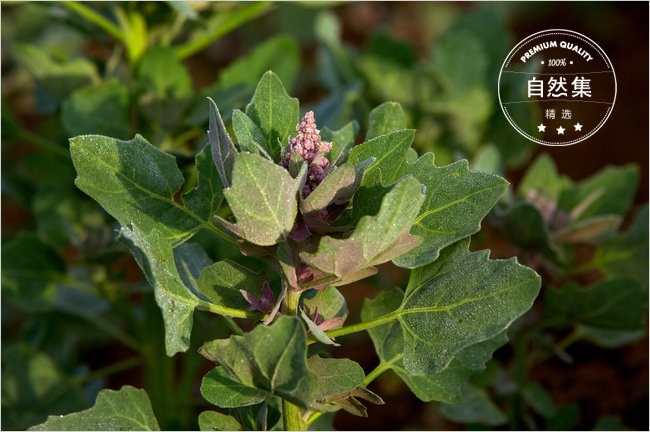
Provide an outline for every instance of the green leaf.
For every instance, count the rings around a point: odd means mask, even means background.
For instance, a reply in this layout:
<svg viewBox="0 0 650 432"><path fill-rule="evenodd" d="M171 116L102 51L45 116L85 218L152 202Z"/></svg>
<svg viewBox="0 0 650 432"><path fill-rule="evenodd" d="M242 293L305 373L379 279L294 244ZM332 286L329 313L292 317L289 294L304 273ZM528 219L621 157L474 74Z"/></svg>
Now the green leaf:
<svg viewBox="0 0 650 432"><path fill-rule="evenodd" d="M183 194L183 201L187 209L208 225L211 221L213 216L219 209L223 201L223 190L218 173L215 168L210 145L205 145L201 152L196 155L197 186Z"/></svg>
<svg viewBox="0 0 650 432"><path fill-rule="evenodd" d="M189 348L193 317L193 310L199 304L199 300L183 283L176 268L172 244L159 230L154 228L147 232L142 231L138 225L122 226L120 234L131 250L134 257L145 274L147 280L154 288L156 301L162 312L165 325L165 344L168 357Z"/></svg>
<svg viewBox="0 0 650 432"><path fill-rule="evenodd" d="M354 231L347 239L337 239L326 236L321 239L317 251L313 253L303 252L299 255L304 262L325 272L336 276L342 280L347 276L353 275L366 268L386 262L413 248L420 241L415 237L409 235L409 231L422 203L424 196L421 184L414 177L407 177L399 182L383 197L380 210L375 216L363 216Z"/></svg>
<svg viewBox="0 0 650 432"><path fill-rule="evenodd" d="M2 246L2 296L4 301L31 312L45 311L50 310L57 294L58 284L64 280L66 272L65 263L55 250L43 242L33 233L22 232Z"/></svg>
<svg viewBox="0 0 650 432"><path fill-rule="evenodd" d="M539 414L546 418L550 418L556 415L558 410L551 395L546 391L542 385L536 382L526 383L521 390L522 395L528 404Z"/></svg>
<svg viewBox="0 0 650 432"><path fill-rule="evenodd" d="M246 107L245 112L261 129L271 154L276 159L280 153L280 148L286 144L290 135L295 132L295 129L299 122L299 103L297 99L289 97L280 79L272 71L265 73L259 82L251 101Z"/></svg>
<svg viewBox="0 0 650 432"><path fill-rule="evenodd" d="M226 129L216 104L212 99L208 98L210 107L209 128L208 134L209 140L211 146L213 159L222 184L224 188L230 187L231 183L233 167L235 161L238 155L237 151Z"/></svg>
<svg viewBox="0 0 650 432"><path fill-rule="evenodd" d="M201 393L207 401L217 406L224 408L234 408L256 404L265 400L266 392L258 389L243 385L229 377L222 367L216 367L204 376L201 385Z"/></svg>
<svg viewBox="0 0 650 432"><path fill-rule="evenodd" d="M50 416L45 423L33 427L28 430L112 430L116 431L123 430L160 430L156 419L152 410L150 401L145 391L128 386L124 386L119 391L103 390L98 394L96 403L93 407L83 411L63 416Z"/></svg>
<svg viewBox="0 0 650 432"><path fill-rule="evenodd" d="M488 260L489 251L468 252L468 239L457 243L444 250L438 260L428 266L418 268L412 271L402 304L394 314L404 331L405 350L404 363L408 372L415 375L433 373L444 369L459 352L469 346L493 338L501 333L531 307L540 287L540 277L532 270L517 263L515 259L503 260Z"/></svg>
<svg viewBox="0 0 650 432"><path fill-rule="evenodd" d="M271 160L265 139L259 127L245 114L239 110L235 109L232 115L232 122L234 133L237 139L241 151L246 151L252 153L264 155L266 157Z"/></svg>
<svg viewBox="0 0 650 432"><path fill-rule="evenodd" d="M237 220L236 224L221 220L226 227L249 242L263 246L273 245L285 239L293 227L297 213L297 204L296 197L301 184L301 176L294 180L286 169L257 155L242 152L235 162L232 179L232 186L224 191L227 200L233 213Z"/></svg>
<svg viewBox="0 0 650 432"><path fill-rule="evenodd" d="M506 180L494 174L480 171L470 171L466 160L462 160L443 167L435 167L432 153L427 153L414 162L403 166L399 176L411 174L426 187L426 197L410 233L421 238L423 243L407 253L393 260L396 265L408 268L413 268L430 263L438 257L442 248L479 231L481 221L492 208L508 185Z"/></svg>
<svg viewBox="0 0 650 432"><path fill-rule="evenodd" d="M317 377L316 386L316 400L320 403L327 403L331 396L336 395L353 390L362 384L365 377L365 373L359 364L349 359L324 358L317 355L309 358L308 363L309 368L316 373Z"/></svg>
<svg viewBox="0 0 650 432"><path fill-rule="evenodd" d="M383 366L392 369L409 387L414 394L422 401L439 401L447 403L460 403L462 399L462 391L471 375L485 368L485 363L489 360L496 349L507 342L507 336L505 331L486 341L471 345L459 352L446 368L438 372L430 374L412 375L406 370L403 360L404 354L404 338L402 329L398 321L394 321L368 330L378 356ZM383 292L371 300L365 299L361 312L361 319L365 322L390 314L399 308L403 299L403 291L397 287L391 290Z"/></svg>
<svg viewBox="0 0 650 432"><path fill-rule="evenodd" d="M615 237L599 246L595 253L592 264L607 275L633 278L643 286L647 287L648 283L649 254L648 247L648 206L646 205L638 213L632 224L626 232Z"/></svg>
<svg viewBox="0 0 650 432"><path fill-rule="evenodd" d="M648 298L647 290L642 288L638 283L631 279L615 278L598 282L586 288L571 283L559 289L550 289L545 291L545 314L552 319L562 318L571 323L580 323L592 327L610 330L634 330L643 328L648 308L647 302Z"/></svg>
<svg viewBox="0 0 650 432"><path fill-rule="evenodd" d="M467 386L464 392L462 403L457 405L437 404L437 410L443 417L458 423L475 423L484 424L490 426L499 426L507 423L508 419L495 403L489 397L485 390L472 386Z"/></svg>
<svg viewBox="0 0 650 432"><path fill-rule="evenodd" d="M225 260L213 264L203 270L197 282L198 288L207 299L214 304L236 309L248 309L249 305L244 298L240 290L244 290L259 298L261 293L261 288L265 279L263 275L252 271L229 260Z"/></svg>
<svg viewBox="0 0 650 432"><path fill-rule="evenodd" d="M158 45L150 48L145 51L138 64L138 83L144 92L150 92L162 99L175 99L184 98L192 96L193 90L190 76L187 69L184 65L175 55L174 49Z"/></svg>
<svg viewBox="0 0 650 432"><path fill-rule="evenodd" d="M469 170L467 161L462 160L443 167L434 166L434 154L428 153L411 163L406 162L406 156L413 138L413 130L400 130L382 135L353 148L350 152L349 162L358 163L365 158L376 157L376 161L367 168L362 185L355 197L355 212L364 207L363 215L372 213L383 190L377 184L389 184L406 175L412 175L426 187L426 197L410 233L419 237L424 241L409 252L393 260L395 264L402 267L413 268L430 263L438 257L441 249L461 239L479 231L481 221L494 205L508 184L504 179L491 173Z"/></svg>
<svg viewBox="0 0 650 432"><path fill-rule="evenodd" d="M525 202L519 202L504 211L495 211L495 216L491 218L491 222L495 227L499 228L503 235L515 245L529 249L546 251L550 250L551 246L550 236L547 224L537 207Z"/></svg>
<svg viewBox="0 0 650 432"><path fill-rule="evenodd" d="M348 153L354 144L355 140L360 128L358 122L352 121L336 131L333 131L326 127L321 130L321 140L332 143L332 148L329 154L330 162L334 162L338 160L345 161L347 158Z"/></svg>
<svg viewBox="0 0 650 432"><path fill-rule="evenodd" d="M59 368L54 358L49 355L30 346L26 342L8 343L2 347L2 430L25 430L31 426L45 421L48 413L58 413L65 414L87 408L89 404L81 387L75 381L83 376L75 375L80 371L71 371L74 375L69 375ZM65 332L61 322L53 320L44 322L45 326L55 327L57 332ZM66 342L60 339L62 345L72 342L75 338L70 333L66 333ZM40 326L31 326L32 331ZM43 332L40 337L48 337ZM51 341L56 344L60 341Z"/></svg>
<svg viewBox="0 0 650 432"><path fill-rule="evenodd" d="M253 50L227 66L220 74L219 82L222 87L231 87L241 83L245 83L250 86L255 86L266 71L271 71L290 88L298 72L300 65L300 47L293 37L286 35L280 35L257 44Z"/></svg>
<svg viewBox="0 0 650 432"><path fill-rule="evenodd" d="M376 170L381 171L381 178L384 184L391 184L401 177L399 173L402 166L405 162L404 158L412 143L415 131L408 129L393 131L369 140L351 149L349 155L348 162L356 165L371 158L375 158L375 162L366 170L366 176Z"/></svg>
<svg viewBox="0 0 650 432"><path fill-rule="evenodd" d="M316 410L321 411L330 411L342 408L355 415L367 417L366 408L356 398L361 398L377 404L383 404L383 400L363 387L364 372L360 365L353 361L346 359L322 358L318 356L313 356L308 360L309 366L317 374L316 391Z"/></svg>
<svg viewBox="0 0 650 432"><path fill-rule="evenodd" d="M639 169L634 165L628 165L623 167L608 167L591 177L565 189L562 193L559 200L559 207L569 212L574 212L578 209L575 220L579 221L602 215L624 215L631 205L638 182L639 176Z"/></svg>
<svg viewBox="0 0 650 432"><path fill-rule="evenodd" d="M61 120L66 130L70 136L90 134L106 135L124 139L130 135L130 128L128 106L128 90L125 85L116 80L110 80L98 84L84 87L75 91L63 102L61 112Z"/></svg>
<svg viewBox="0 0 650 432"><path fill-rule="evenodd" d="M60 101L65 100L78 88L97 82L99 78L95 64L89 58L80 57L66 61L60 61L44 49L33 44L14 44L11 48L12 54L21 66L25 68L53 97Z"/></svg>
<svg viewBox="0 0 650 432"><path fill-rule="evenodd" d="M198 420L200 431L238 431L243 430L242 425L235 419L231 416L212 411L204 411L199 414Z"/></svg>
<svg viewBox="0 0 650 432"><path fill-rule="evenodd" d="M332 204L342 204L346 203L350 200L357 189L362 179L364 171L374 160L370 159L355 166L349 163L345 163L339 167L335 167L323 180L308 197L300 202L300 210L303 215L312 215L318 213Z"/></svg>
<svg viewBox="0 0 650 432"><path fill-rule="evenodd" d="M77 171L77 178L75 182L78 188L93 198L124 226L132 224L146 232L155 227L167 238L179 243L184 241L202 227L214 232L215 228L211 224L211 208L216 209L221 201L221 189L213 166L206 165L206 150L199 155L197 164L202 170L199 174L199 185L196 192L190 191L187 196L191 209L179 204L174 198L184 181L173 157L155 148L138 134L132 141L124 141L102 136L84 136L71 138L70 145L73 162Z"/></svg>
<svg viewBox="0 0 650 432"><path fill-rule="evenodd" d="M369 115L369 119L368 130L365 137L366 141L370 140L384 134L399 130L406 129L407 124L405 112L399 103L395 102L385 102L372 110Z"/></svg>
<svg viewBox="0 0 650 432"><path fill-rule="evenodd" d="M524 177L518 186L518 190L521 196L525 197L532 192L543 195L556 202L560 195L563 189L570 186L570 181L564 177L560 176L553 160L548 154L542 152L535 160L527 171Z"/></svg>
<svg viewBox="0 0 650 432"><path fill-rule="evenodd" d="M307 409L314 399L314 388L317 376L307 367L307 335L298 317L282 316L269 326L259 325L244 336L232 336L228 339L214 340L203 345L199 351L204 357L221 365L231 378L244 385L268 392Z"/></svg>
<svg viewBox="0 0 650 432"><path fill-rule="evenodd" d="M301 302L303 306L307 308L307 312L309 316L313 316L317 308L319 317L324 320L336 317L347 318L349 311L344 297L336 287L329 287L324 290L309 290L303 293L301 297Z"/></svg>

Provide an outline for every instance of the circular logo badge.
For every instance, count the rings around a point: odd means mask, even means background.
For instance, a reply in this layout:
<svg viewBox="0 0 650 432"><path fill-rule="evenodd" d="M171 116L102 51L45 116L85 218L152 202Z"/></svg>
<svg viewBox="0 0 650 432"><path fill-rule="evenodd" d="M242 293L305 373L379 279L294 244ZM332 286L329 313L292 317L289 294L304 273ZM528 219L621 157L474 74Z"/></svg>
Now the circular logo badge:
<svg viewBox="0 0 650 432"><path fill-rule="evenodd" d="M499 76L498 91L501 107L510 124L523 136L537 143L550 146L565 146L575 144L592 136L605 123L613 108L617 90L616 77L610 60L601 48L589 38L570 30L546 30L532 35L523 40L509 53L502 66ZM531 122L531 108L540 110L541 122Z"/></svg>

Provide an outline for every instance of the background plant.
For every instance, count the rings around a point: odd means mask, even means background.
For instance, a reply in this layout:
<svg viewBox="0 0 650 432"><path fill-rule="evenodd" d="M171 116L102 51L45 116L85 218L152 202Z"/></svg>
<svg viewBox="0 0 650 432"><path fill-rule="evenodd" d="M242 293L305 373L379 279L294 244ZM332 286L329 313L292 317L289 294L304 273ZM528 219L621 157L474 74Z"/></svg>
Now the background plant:
<svg viewBox="0 0 650 432"><path fill-rule="evenodd" d="M191 428L201 397L191 387L200 375L187 371L181 381L174 378L176 368L189 371L203 360L192 352L164 362L164 346L146 335L163 330L150 289L142 283L126 249L114 240L115 223L71 185L75 175L67 151L67 139L76 132L64 129L62 101L74 94L65 89L80 88L73 63L89 59L101 82L117 77L126 88L129 126L125 135L105 131L90 115L73 116L67 127L89 125L83 132L99 132L129 138L137 131L176 156L184 176L191 176L195 149L200 148L207 125L206 95L218 102L227 125L232 107L244 108L264 70L273 69L309 109L315 110L319 125L336 130L354 118L366 131L369 109L388 99L401 101L408 126L418 129L414 146L422 153L433 149L438 166L466 156L474 167L505 174L515 187L503 200L498 218L490 216L473 248L491 248L493 257L517 255L545 278L542 295L571 281L590 287L602 277L599 271L585 271L597 244L601 264L606 250L637 247L647 251L641 204L647 202L647 148L647 134L634 126L644 122L648 113L634 105L634 95L643 94L646 51L634 7L605 3L590 7L573 5L560 11L554 6L469 7L462 12L450 5L410 5L392 9L382 4L345 5L320 16L320 9L291 4L267 5L256 21L199 54L182 59L179 67L150 68L154 71L190 70L190 103L155 103L154 92L135 86L138 67L117 39L59 3L3 5L3 427L24 427L44 420L47 413L64 413L91 406L100 387L142 383L152 397L153 408L162 427ZM647 336L634 343L644 325L628 324L626 330L591 320L589 340L576 337L584 333L584 316L576 311L536 328L547 302L540 300L522 328L522 341L498 350L486 373L474 378L474 401L484 401L483 416L471 417L437 410L449 418L487 425L508 421L512 427L552 427L554 416L587 429L599 422L595 412L619 416L624 423L644 430L647 391L643 389ZM622 75L618 103L609 123L584 147L542 150L516 137L489 146L500 113L486 73L502 60L497 54L487 56L486 34L470 22L484 23L500 49L548 24L549 20L597 38ZM600 215L609 228L604 237L561 240L559 247L550 235L550 254L543 240L505 240L492 225L509 234L528 225L512 221L523 213L540 227L539 217L530 214L541 203L518 184L528 160L532 151L552 155L560 171L576 179L586 178L608 164L639 163L639 181L631 168L610 170L600 184L623 183L620 204L599 204L582 217L582 222ZM174 49L190 39L187 28L197 35L209 33L203 23L230 14L210 8L198 11L198 19L178 18L165 3L145 7L121 5L129 14L144 17L147 36L143 56L156 45ZM389 371L372 384L395 409L389 412L369 406L368 427L415 422L419 428L449 428L427 404L418 406ZM432 110L407 101L408 91L393 91L391 98L378 92L401 88L398 80L384 80L384 87L371 84L373 65L373 52L394 60L376 66L377 70L401 70L399 79L427 76L418 82L434 87L438 107ZM57 68L39 67L48 74L27 77L28 62L12 63L12 47L19 42L47 52ZM372 279L373 287L362 284L345 294L352 305L381 289L405 284L402 274L389 268ZM464 92L483 94L483 105L491 108L459 116L468 123L461 128L444 106ZM370 372L377 363L363 354L372 351L369 340L350 335L345 345L359 347L352 356ZM328 66L326 50L352 64L348 89ZM226 324L197 315L194 331L228 334ZM565 193L560 207L569 213L583 197L559 187L552 200ZM595 327L619 338L618 348L593 344ZM609 387L611 398L595 398L587 384L597 367L597 383ZM211 256L229 257L231 249L203 241L201 233L195 237ZM166 42L154 29L175 20L184 23ZM472 57L458 54L478 50L490 67L473 69ZM88 4L119 28L117 14L101 5ZM643 267L630 266L624 274L643 286ZM147 107L171 106L170 111L155 118ZM341 39L326 31L313 30L340 25ZM259 38L281 33L280 37L256 47ZM336 418L337 424L357 424L343 413ZM97 103L112 106L122 96L110 96ZM607 215L624 216L622 227L617 227ZM623 310L622 303L610 303L609 313ZM464 80L457 70L483 77ZM576 182L572 189L599 189ZM249 53L233 61L237 54L227 46ZM435 58L448 47L447 62ZM504 143L521 154L509 157ZM622 273L609 266L608 277ZM538 382L549 392L539 396ZM183 91L170 90L172 100ZM189 395L184 398L171 398L172 393ZM90 332L88 324L104 329ZM84 81L89 89L99 82ZM456 103L457 111L469 105ZM611 292L605 284L600 292ZM511 332L513 342L520 333Z"/></svg>

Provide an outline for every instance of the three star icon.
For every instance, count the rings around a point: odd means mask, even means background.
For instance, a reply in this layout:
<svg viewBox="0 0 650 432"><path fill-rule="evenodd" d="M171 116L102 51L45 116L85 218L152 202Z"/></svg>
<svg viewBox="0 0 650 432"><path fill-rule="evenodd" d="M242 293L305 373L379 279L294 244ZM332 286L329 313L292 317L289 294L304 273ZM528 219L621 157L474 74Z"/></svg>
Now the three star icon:
<svg viewBox="0 0 650 432"><path fill-rule="evenodd" d="M535 126L538 128L538 132L545 132L547 126L542 123L542 124ZM583 125L578 122L578 123L574 124L573 126L576 132L581 131L583 126ZM559 135L564 135L564 133L566 129L561 126L555 129Z"/></svg>

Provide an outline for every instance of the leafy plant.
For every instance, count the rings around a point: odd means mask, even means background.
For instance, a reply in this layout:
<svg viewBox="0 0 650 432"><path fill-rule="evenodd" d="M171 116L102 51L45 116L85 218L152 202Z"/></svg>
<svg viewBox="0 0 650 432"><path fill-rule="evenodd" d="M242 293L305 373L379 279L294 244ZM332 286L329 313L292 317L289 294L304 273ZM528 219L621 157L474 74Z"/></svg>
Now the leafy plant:
<svg viewBox="0 0 650 432"><path fill-rule="evenodd" d="M511 323L529 309L539 290L539 276L514 260L489 260L487 251L469 252L469 239L506 187L506 182L496 175L469 170L465 160L445 167L434 166L432 153L416 159L408 156L415 131L404 129L399 106L391 102L372 111L364 143L356 146L340 131L323 131L333 142L322 141L312 111L299 120L299 101L288 96L279 78L269 71L262 77L250 103L232 116L237 145L232 141L215 103L210 102L209 144L196 155L196 180L187 185L173 157L155 148L139 135L130 142L92 134L71 139L71 152L77 173L76 185L100 203L121 225L120 238L128 245L152 286L165 323L165 345L170 356L188 349L195 309L217 314L229 321L232 335L204 343L199 352L217 366L203 378L201 392L208 401L231 412L231 417L218 412L203 412L199 419L202 428L248 429L252 415L258 428L274 428L281 417L285 429L304 429L326 413L342 409L363 417L367 413L362 401L384 403L366 386L384 370L395 369L421 399L457 402L471 372L482 369L496 348L507 340L505 334ZM388 291L364 303L360 322L348 325L344 286L376 273L378 265L390 261L412 270L407 288ZM382 362L367 377L360 366L351 360L331 357L322 348L336 349L342 336L368 330ZM206 254L189 241L199 229L214 234L214 238L239 247L249 266L225 260L214 263L196 257ZM60 426L80 427L78 414L56 420ZM258 325L241 327L233 318L251 320ZM101 412L99 400L92 415Z"/></svg>
<svg viewBox="0 0 650 432"><path fill-rule="evenodd" d="M645 337L648 309L648 204L639 209L628 229L620 230L624 217L629 211L638 182L639 172L637 166L608 167L591 177L576 183L559 174L552 158L542 154L532 164L516 190L504 195L487 220L520 249L519 259L538 271L543 277L542 301L513 337L513 367L493 361L491 371L473 382L473 391L482 396L453 407L440 407L444 415L462 422L498 425L509 421L515 427L555 429L573 429L580 411L578 406L571 404L557 406L552 397L531 375L535 368L553 357L569 365L574 361L569 351L572 345L585 341L603 348L617 348ZM492 414L473 418L464 414L478 405L492 409ZM502 390L508 380L517 384L508 391Z"/></svg>

